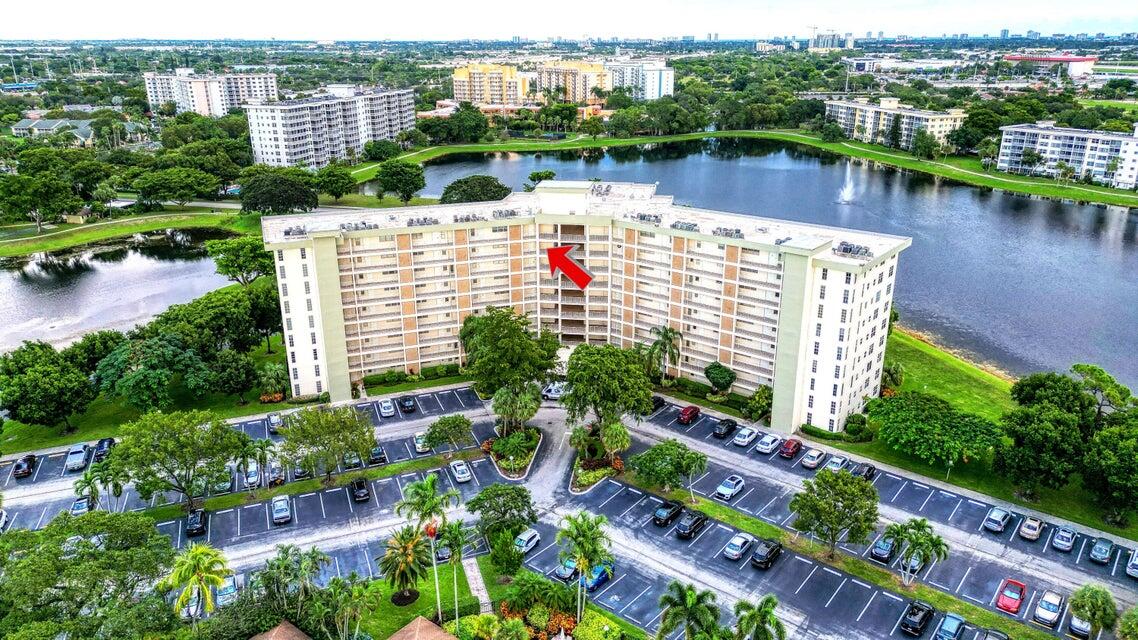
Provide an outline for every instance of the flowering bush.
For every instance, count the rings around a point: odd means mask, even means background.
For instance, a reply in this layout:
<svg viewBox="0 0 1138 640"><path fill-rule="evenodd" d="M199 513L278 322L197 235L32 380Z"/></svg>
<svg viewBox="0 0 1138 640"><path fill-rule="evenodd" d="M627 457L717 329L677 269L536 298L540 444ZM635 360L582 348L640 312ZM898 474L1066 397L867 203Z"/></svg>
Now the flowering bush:
<svg viewBox="0 0 1138 640"><path fill-rule="evenodd" d="M493 438L489 438L481 443L480 447L481 451L485 454L490 454L492 450L495 439Z"/></svg>
<svg viewBox="0 0 1138 640"><path fill-rule="evenodd" d="M277 403L284 401L284 394L278 392L276 393L264 393L259 396L259 400L262 404Z"/></svg>
<svg viewBox="0 0 1138 640"><path fill-rule="evenodd" d="M620 456L614 456L614 458L611 466L613 470L617 473L623 473L625 466L623 461Z"/></svg>

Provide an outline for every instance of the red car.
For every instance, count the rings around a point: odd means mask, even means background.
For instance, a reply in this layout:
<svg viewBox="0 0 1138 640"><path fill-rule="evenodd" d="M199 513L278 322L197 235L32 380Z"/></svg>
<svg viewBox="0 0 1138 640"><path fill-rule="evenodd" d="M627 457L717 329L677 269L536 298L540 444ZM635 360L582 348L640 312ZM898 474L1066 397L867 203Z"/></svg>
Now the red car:
<svg viewBox="0 0 1138 640"><path fill-rule="evenodd" d="M783 458L788 459L793 459L798 454L802 447L802 441L792 438L786 440L781 447L778 454Z"/></svg>
<svg viewBox="0 0 1138 640"><path fill-rule="evenodd" d="M1002 611L1014 615L1018 614L1023 602L1026 592L1026 585L1018 581L1007 579L1003 583L996 601L996 607Z"/></svg>
<svg viewBox="0 0 1138 640"><path fill-rule="evenodd" d="M694 405L690 405L683 408L679 413L678 422L685 425L691 424L694 421L700 416L700 408Z"/></svg>

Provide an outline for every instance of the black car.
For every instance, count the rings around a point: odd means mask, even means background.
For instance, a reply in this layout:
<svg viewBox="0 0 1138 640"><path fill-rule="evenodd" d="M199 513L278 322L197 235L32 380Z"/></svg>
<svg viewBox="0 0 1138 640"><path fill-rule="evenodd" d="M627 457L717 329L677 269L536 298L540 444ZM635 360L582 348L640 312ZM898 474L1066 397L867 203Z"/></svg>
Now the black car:
<svg viewBox="0 0 1138 640"><path fill-rule="evenodd" d="M93 450L93 462L99 462L104 461L116 443L115 438L108 438L99 439Z"/></svg>
<svg viewBox="0 0 1138 640"><path fill-rule="evenodd" d="M405 396L398 399L397 402L399 409L404 413L413 413L416 409L416 405L415 398L410 396Z"/></svg>
<svg viewBox="0 0 1138 640"><path fill-rule="evenodd" d="M871 559L887 565L891 562L898 552L899 545L896 540L890 538L880 537L874 544L871 549L870 554Z"/></svg>
<svg viewBox="0 0 1138 640"><path fill-rule="evenodd" d="M206 533L208 524L208 513L202 509L193 509L187 516L185 532L187 536L192 537L202 535Z"/></svg>
<svg viewBox="0 0 1138 640"><path fill-rule="evenodd" d="M851 475L864 478L866 480L872 482L876 475L877 471L876 467L874 465L867 463L857 463L850 471Z"/></svg>
<svg viewBox="0 0 1138 640"><path fill-rule="evenodd" d="M651 401L652 405L652 414L658 411L667 405L667 401L662 397L654 394Z"/></svg>
<svg viewBox="0 0 1138 640"><path fill-rule="evenodd" d="M930 605L921 601L914 600L910 602L902 618L899 626L902 631L908 635L913 636L921 636L935 616L935 609Z"/></svg>
<svg viewBox="0 0 1138 640"><path fill-rule="evenodd" d="M677 536L682 539L691 539L701 531L708 523L708 517L702 513L697 511L687 510L680 519L676 529Z"/></svg>
<svg viewBox="0 0 1138 640"><path fill-rule="evenodd" d="M714 428L713 435L717 438L725 438L731 435L738 428L738 423L732 419L721 419Z"/></svg>
<svg viewBox="0 0 1138 640"><path fill-rule="evenodd" d="M1009 636L1002 632L992 629L983 630L983 635L976 636L976 640L1010 640Z"/></svg>
<svg viewBox="0 0 1138 640"><path fill-rule="evenodd" d="M311 474L310 470L302 466L295 466L293 472L293 476L294 480L297 480L309 478Z"/></svg>
<svg viewBox="0 0 1138 640"><path fill-rule="evenodd" d="M669 501L664 503L656 509L653 515L653 522L658 526L662 527L670 525L680 514L683 508L681 504L677 502Z"/></svg>
<svg viewBox="0 0 1138 640"><path fill-rule="evenodd" d="M350 491L354 502L365 502L370 500L371 494L367 480L362 478L354 480L350 483Z"/></svg>
<svg viewBox="0 0 1138 640"><path fill-rule="evenodd" d="M452 549L447 545L440 545L436 547L435 554L437 562L446 562L452 557Z"/></svg>
<svg viewBox="0 0 1138 640"><path fill-rule="evenodd" d="M37 456L33 454L27 454L18 460L13 471L14 478L23 478L31 476L34 472L38 462Z"/></svg>
<svg viewBox="0 0 1138 640"><path fill-rule="evenodd" d="M750 562L752 566L762 569L769 569L781 554L783 549L782 543L769 539L758 539L755 544L754 550L751 555Z"/></svg>
<svg viewBox="0 0 1138 640"><path fill-rule="evenodd" d="M384 448L380 445L376 445L371 450L369 454L368 463L369 465L385 464L388 462L388 458Z"/></svg>

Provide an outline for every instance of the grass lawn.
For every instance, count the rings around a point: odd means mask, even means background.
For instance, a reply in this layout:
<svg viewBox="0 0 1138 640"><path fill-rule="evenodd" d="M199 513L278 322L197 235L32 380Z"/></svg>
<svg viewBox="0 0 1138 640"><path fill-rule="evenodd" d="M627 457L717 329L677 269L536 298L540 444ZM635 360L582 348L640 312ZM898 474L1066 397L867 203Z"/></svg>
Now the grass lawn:
<svg viewBox="0 0 1138 640"><path fill-rule="evenodd" d="M0 257L7 257L59 250L114 238L174 228L213 227L239 234L260 233L259 215L238 215L234 213L209 213L203 208L187 208L181 211L117 218L109 221L79 225L66 225L67 228L46 231L42 234L23 237L13 237L6 240L0 239Z"/></svg>
<svg viewBox="0 0 1138 640"><path fill-rule="evenodd" d="M375 196L357 193L346 194L337 200L326 194L320 194L318 203L322 206L333 206L379 208L396 208L404 206L399 199L389 194L381 200ZM406 206L416 206L437 204L438 200L433 198L414 197Z"/></svg>
<svg viewBox="0 0 1138 640"><path fill-rule="evenodd" d="M1015 406L1009 394L1011 382L985 371L902 330L894 330L889 337L886 352L886 360L899 362L904 366L905 374L902 391L918 391L935 395L950 402L958 409L996 420L1004 413Z"/></svg>
<svg viewBox="0 0 1138 640"><path fill-rule="evenodd" d="M1079 99L1078 102L1083 105L1088 107L1093 106L1110 107L1119 108L1134 113L1138 113L1138 101L1111 100L1099 99Z"/></svg>
<svg viewBox="0 0 1138 640"><path fill-rule="evenodd" d="M416 586L421 596L414 602L402 607L395 606L390 599L393 589L385 581L379 593L379 606L366 612L361 623L361 631L367 632L373 638L380 640L388 637L420 615L428 619L432 618L435 611L435 585L433 576L429 571L428 576ZM445 616L453 617L455 579L452 566L448 564L440 564L438 568L443 611ZM460 563L457 567L457 580L460 603L471 596L463 567Z"/></svg>
<svg viewBox="0 0 1138 640"><path fill-rule="evenodd" d="M428 380L424 379L418 381L401 383L397 384L369 386L366 388L369 395L385 395L420 389L474 381L471 375L457 375L437 378Z"/></svg>
<svg viewBox="0 0 1138 640"><path fill-rule="evenodd" d="M116 435L121 424L134 420L141 414L138 410L130 406L121 398L110 398L100 395L83 414L73 417L71 421L76 430L69 433L60 428L49 428L24 424L11 420L5 421L0 437L0 451L7 454L70 444L79 441L87 441ZM179 386L174 391L174 401L170 410L200 409L213 411L223 419L267 412L298 406L285 403L263 404L257 403L255 391L245 395L253 401L240 405L236 396L217 393L208 394L203 398L195 398ZM250 353L258 369L266 362L285 363L285 354L279 334L272 337L273 353L267 355L263 342Z"/></svg>

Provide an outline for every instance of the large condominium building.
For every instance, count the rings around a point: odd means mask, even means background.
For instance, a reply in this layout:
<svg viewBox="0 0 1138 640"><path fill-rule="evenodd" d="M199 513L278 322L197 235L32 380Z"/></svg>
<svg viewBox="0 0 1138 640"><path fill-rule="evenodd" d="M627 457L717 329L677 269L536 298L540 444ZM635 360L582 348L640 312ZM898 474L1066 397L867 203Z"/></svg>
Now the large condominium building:
<svg viewBox="0 0 1138 640"><path fill-rule="evenodd" d="M866 142L882 144L887 143L894 119L900 118L901 148L911 149L915 133L922 129L934 136L939 142L944 143L948 134L962 125L966 116L963 109L950 109L946 111L920 110L901 103L895 98L881 98L878 105L862 98L851 100L826 100L826 119L836 122L842 127L847 137Z"/></svg>
<svg viewBox="0 0 1138 640"><path fill-rule="evenodd" d="M1094 66L1098 60L1098 56L1050 55L1005 55L1004 60L1015 64L1026 63L1033 65L1037 74L1044 75L1049 75L1055 67L1059 67L1069 77L1084 77L1092 74Z"/></svg>
<svg viewBox="0 0 1138 640"><path fill-rule="evenodd" d="M414 99L412 90L387 90L379 88L364 88L353 85L328 85L326 93L295 100L249 104L246 109L255 162L276 166L304 166L319 169L334 160L361 156L365 142L383 139L394 139L399 132L412 128L415 122Z"/></svg>
<svg viewBox="0 0 1138 640"><path fill-rule="evenodd" d="M556 61L547 63L538 68L536 75L537 89L540 93L550 89L560 91L565 100L572 102L585 102L596 99L592 91L595 87L607 91L612 87L610 74L601 63L574 61Z"/></svg>
<svg viewBox="0 0 1138 640"><path fill-rule="evenodd" d="M478 105L486 104L503 105L518 105L523 103L529 90L529 78L514 66L490 64L473 64L453 70L452 76L454 99L459 102L468 102Z"/></svg>
<svg viewBox="0 0 1138 640"><path fill-rule="evenodd" d="M278 96L276 75L272 73L248 73L213 75L196 75L190 68L178 68L174 74L143 73L149 103L154 110L166 103L174 103L177 113L194 112L204 116L220 117L226 115L230 109L238 107L251 100L275 100Z"/></svg>
<svg viewBox="0 0 1138 640"><path fill-rule="evenodd" d="M631 97L642 100L653 100L674 94L674 69L667 67L663 60L645 60L643 61L628 61L606 62L604 66L609 71L611 78L611 85L613 89L621 87L625 88Z"/></svg>
<svg viewBox="0 0 1138 640"><path fill-rule="evenodd" d="M1089 174L1097 181L1117 188L1132 189L1138 184L1138 124L1133 133L1125 133L1056 127L1053 121L1043 121L1038 123L1003 126L997 168L1004 171L1055 176L1060 171L1059 162L1064 163L1071 168L1073 177L1077 179ZM1023 153L1031 149L1039 154L1040 162L1036 164L1024 163Z"/></svg>
<svg viewBox="0 0 1138 640"><path fill-rule="evenodd" d="M701 380L705 366L718 360L737 372L736 390L745 394L764 384L774 387L774 426L787 432L805 422L836 431L878 391L899 254L911 241L906 238L679 206L648 184L544 181L532 193L513 193L501 201L406 208L268 217L261 219L265 246L275 257L292 389L295 394L330 392L333 401L351 398L351 386L370 373L394 369L410 371L463 359L458 335L463 319L492 305L528 313L535 326L555 331L566 345L613 343L625 347L653 341L651 329L667 324L682 332L678 373ZM561 275L550 277L547 249L567 245L595 279L582 291Z"/></svg>

